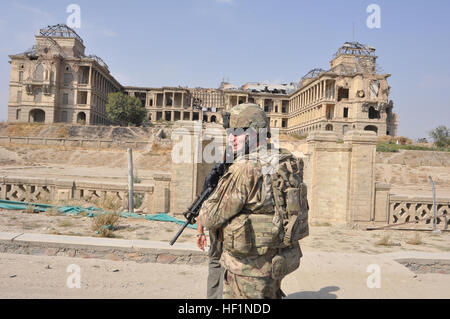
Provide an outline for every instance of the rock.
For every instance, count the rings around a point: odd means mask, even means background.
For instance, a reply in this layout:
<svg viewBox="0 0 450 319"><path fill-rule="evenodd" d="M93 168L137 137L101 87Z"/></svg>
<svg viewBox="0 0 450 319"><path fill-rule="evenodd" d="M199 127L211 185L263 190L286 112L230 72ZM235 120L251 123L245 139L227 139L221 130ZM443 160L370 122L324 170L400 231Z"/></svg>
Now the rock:
<svg viewBox="0 0 450 319"><path fill-rule="evenodd" d="M114 270L110 270L113 272L119 272L119 269L112 269Z"/></svg>
<svg viewBox="0 0 450 319"><path fill-rule="evenodd" d="M47 265L46 264L45 269L51 269L53 268L49 265Z"/></svg>
<svg viewBox="0 0 450 319"><path fill-rule="evenodd" d="M15 274L12 275L10 275L10 278L14 278L18 276Z"/></svg>

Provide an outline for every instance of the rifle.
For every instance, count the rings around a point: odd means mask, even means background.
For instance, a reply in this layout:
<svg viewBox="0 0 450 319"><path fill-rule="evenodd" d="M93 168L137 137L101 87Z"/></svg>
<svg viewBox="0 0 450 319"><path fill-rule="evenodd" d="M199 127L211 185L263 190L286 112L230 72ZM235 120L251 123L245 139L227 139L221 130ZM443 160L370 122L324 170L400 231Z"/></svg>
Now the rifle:
<svg viewBox="0 0 450 319"><path fill-rule="evenodd" d="M170 244L172 247L186 227L190 224L195 224L196 220L198 216L203 203L207 200L216 188L220 179L225 173L230 164L225 162L216 164L207 177L201 194L192 204L184 214L184 215L187 220L186 222L171 241Z"/></svg>

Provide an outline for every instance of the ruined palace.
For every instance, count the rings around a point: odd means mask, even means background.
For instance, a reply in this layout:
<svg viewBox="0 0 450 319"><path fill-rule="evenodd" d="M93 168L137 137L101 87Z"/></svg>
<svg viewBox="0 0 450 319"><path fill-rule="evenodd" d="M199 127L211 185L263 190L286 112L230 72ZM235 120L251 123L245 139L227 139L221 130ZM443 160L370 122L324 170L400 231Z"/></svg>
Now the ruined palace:
<svg viewBox="0 0 450 319"><path fill-rule="evenodd" d="M151 87L137 87L123 86L114 78L105 62L95 55L86 55L83 40L74 30L64 25L55 25L39 30L36 36L36 44L29 50L23 53L9 56L11 65L8 122L77 123L95 125L110 125L106 111L108 93L121 92L140 98L142 106L148 109L149 122L165 121L172 122L182 120L209 122L221 122L223 111L241 103L257 103L268 113L272 127L278 128L284 133L294 133L305 135L314 131L332 131L343 136L347 130L360 130L373 131L380 135L397 135L398 116L393 112L393 102L389 99L390 89L387 80L390 75L379 71L374 48L355 42L344 43L331 60L329 70L313 69L297 83L274 85L263 83L247 83L238 88L224 81L219 88Z"/></svg>

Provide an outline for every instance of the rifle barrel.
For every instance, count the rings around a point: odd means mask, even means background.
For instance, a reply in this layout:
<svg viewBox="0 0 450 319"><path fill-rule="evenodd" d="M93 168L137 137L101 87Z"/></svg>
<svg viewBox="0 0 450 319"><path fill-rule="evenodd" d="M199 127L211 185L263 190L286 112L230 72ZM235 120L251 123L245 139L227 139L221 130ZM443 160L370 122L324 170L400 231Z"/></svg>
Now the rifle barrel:
<svg viewBox="0 0 450 319"><path fill-rule="evenodd" d="M190 223L189 219L178 232L175 237L171 240L170 244L172 247L177 240L184 230Z"/></svg>

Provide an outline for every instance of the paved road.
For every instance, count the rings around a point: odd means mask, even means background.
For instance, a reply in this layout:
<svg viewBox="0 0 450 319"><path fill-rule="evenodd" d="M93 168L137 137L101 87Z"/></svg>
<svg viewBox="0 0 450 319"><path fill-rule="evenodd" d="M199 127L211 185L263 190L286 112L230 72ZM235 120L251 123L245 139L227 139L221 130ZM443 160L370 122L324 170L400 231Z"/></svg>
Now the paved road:
<svg viewBox="0 0 450 319"><path fill-rule="evenodd" d="M133 262L123 262L95 259L87 259L64 257L34 256L13 254L0 254L0 298L125 298L178 299L205 298L206 275L207 266L148 264L140 264ZM304 258L300 269L288 276L283 282L282 288L289 298L407 298L450 298L450 274L423 274L417 275L393 260L406 257L417 258L449 258L448 254L432 255L409 254L375 255L331 253L323 253L315 251L304 251ZM68 288L67 283L75 287L77 283L75 272L67 273L69 265L75 265L73 271L79 266L80 272L80 288Z"/></svg>

